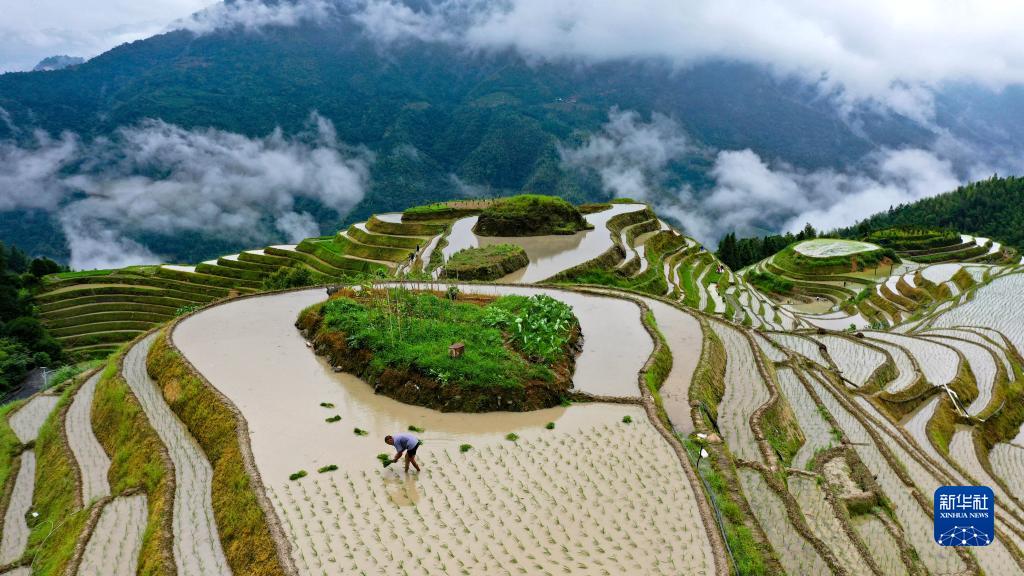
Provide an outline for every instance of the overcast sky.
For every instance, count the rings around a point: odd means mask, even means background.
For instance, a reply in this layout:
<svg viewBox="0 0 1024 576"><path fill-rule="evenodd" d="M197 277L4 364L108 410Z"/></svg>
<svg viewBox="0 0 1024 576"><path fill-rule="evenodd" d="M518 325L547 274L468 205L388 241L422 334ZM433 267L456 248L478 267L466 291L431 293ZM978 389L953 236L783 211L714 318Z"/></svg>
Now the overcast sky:
<svg viewBox="0 0 1024 576"><path fill-rule="evenodd" d="M40 60L50 55L64 54L89 58L120 44L144 38L162 32L172 21L215 3L211 0L0 0L0 72L31 69Z"/></svg>

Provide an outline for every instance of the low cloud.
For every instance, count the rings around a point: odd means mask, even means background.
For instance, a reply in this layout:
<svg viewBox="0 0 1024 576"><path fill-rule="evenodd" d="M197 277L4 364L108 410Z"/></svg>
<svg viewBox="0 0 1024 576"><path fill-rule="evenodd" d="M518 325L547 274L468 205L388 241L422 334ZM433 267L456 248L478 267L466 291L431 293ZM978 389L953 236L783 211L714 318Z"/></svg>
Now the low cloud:
<svg viewBox="0 0 1024 576"><path fill-rule="evenodd" d="M333 5L325 0L269 1L261 0L236 0L229 2L220 2L171 24L171 29L186 29L198 34L207 34L219 29L241 28L251 32L267 26L294 26L303 22L323 23L332 15Z"/></svg>
<svg viewBox="0 0 1024 576"><path fill-rule="evenodd" d="M1019 34L1019 24L1024 18L1024 4L991 0L952 5L938 0L912 3L881 0L810 2L799 0L770 0L753 4L739 0L633 0L600 0L557 2L546 0L438 0L411 3L400 0L360 0L346 3L371 35L385 42L408 39L452 42L473 50L513 49L532 59L573 59L587 62L657 58L682 67L710 60L732 60L766 66L782 75L795 75L817 86L844 109L858 103L876 104L924 123L934 118L933 90L948 82L971 82L995 89L1024 82L1024 35Z"/></svg>
<svg viewBox="0 0 1024 576"><path fill-rule="evenodd" d="M563 165L570 168L594 170L600 177L604 188L617 197L630 197L640 200L648 198L653 188L657 186L670 162L683 156L690 151L690 146L678 123L663 114L653 113L649 121L645 121L636 111L623 111L613 107L609 113L609 119L601 132L590 137L585 144L577 148L562 148L560 152Z"/></svg>
<svg viewBox="0 0 1024 576"><path fill-rule="evenodd" d="M288 138L279 130L259 139L212 129L187 130L155 119L118 130L113 136L84 143L69 133L56 140L38 132L34 146L0 145L0 210L36 208L56 212L69 240L72 267L85 268L160 260L151 250L132 239L144 234L172 235L182 232L197 232L245 244L257 245L284 237L291 241L319 234L319 227L314 216L295 207L298 199L313 200L343 217L363 198L369 179L370 152L341 144L330 121L314 114L305 132Z"/></svg>
<svg viewBox="0 0 1024 576"><path fill-rule="evenodd" d="M716 151L708 175L714 184L708 189L696 190L689 185L673 184L671 164L685 160L688 155L708 153L689 146L680 126L667 117L655 115L647 123L635 112L612 109L605 127L579 147L561 151L565 165L599 174L605 190L617 196L633 196L655 202L659 212L680 222L688 234L713 247L726 232L748 233L755 230L796 231L809 222L819 229L836 229L892 207L949 191L969 180L990 176L994 172L1013 172L1024 168L1013 154L990 157L943 132L931 148L880 149L858 160L849 170L802 170L786 163L766 159L749 149Z"/></svg>

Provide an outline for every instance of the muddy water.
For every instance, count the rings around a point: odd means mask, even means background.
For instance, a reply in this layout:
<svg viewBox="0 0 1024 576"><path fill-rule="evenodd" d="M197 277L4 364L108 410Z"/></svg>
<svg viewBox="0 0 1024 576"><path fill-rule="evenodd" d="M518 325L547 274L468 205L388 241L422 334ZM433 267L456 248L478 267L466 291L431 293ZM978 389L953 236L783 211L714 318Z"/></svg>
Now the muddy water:
<svg viewBox="0 0 1024 576"><path fill-rule="evenodd" d="M555 422L559 430L576 431L594 421L618 420L626 407L612 404L580 404L525 413L500 413L470 414L445 413L409 405L375 394L370 386L352 375L336 372L308 349L293 323L301 309L324 300L325 294L319 289L240 300L205 311L182 322L174 332L174 341L188 359L241 410L249 424L255 460L265 478L278 482L299 469L312 470L333 463L345 470L369 470L379 466L374 455L390 450L382 441L384 435L405 431L410 424L424 428L424 449L455 449L459 444L501 441L508 432L541 431L546 422ZM628 355L608 350L608 338L599 336L603 332L611 336L611 344L626 346L631 341L629 324L639 324L639 311L634 304L593 296L587 302L574 301L586 335L589 325L593 336L586 336L584 350L578 361L577 372L620 381L637 390L637 373L653 348L648 336L646 348L638 341ZM589 314L579 310L614 310L592 324ZM368 436L356 436L352 430L357 427L369 432ZM326 423L325 418L338 415L343 419L336 423ZM320 407L321 402L333 403L335 408Z"/></svg>
<svg viewBox="0 0 1024 576"><path fill-rule="evenodd" d="M607 227L608 220L617 215L642 210L645 206L641 204L615 204L609 209L601 212L585 215L587 222L593 225L593 229L570 235L537 236L529 237L484 237L475 235L472 230L479 218L474 216L455 221L448 238L448 245L441 251L446 260L457 251L467 248L505 243L521 246L526 252L530 261L527 266L499 279L503 282L529 283L541 281L569 268L579 265L600 255L612 246L612 240Z"/></svg>
<svg viewBox="0 0 1024 576"><path fill-rule="evenodd" d="M643 298L653 312L657 323L668 344L673 356L673 365L660 391L665 410L674 428L682 434L688 434L694 430L689 403L689 387L701 354L703 343L703 334L700 324L693 316L667 304L651 299Z"/></svg>

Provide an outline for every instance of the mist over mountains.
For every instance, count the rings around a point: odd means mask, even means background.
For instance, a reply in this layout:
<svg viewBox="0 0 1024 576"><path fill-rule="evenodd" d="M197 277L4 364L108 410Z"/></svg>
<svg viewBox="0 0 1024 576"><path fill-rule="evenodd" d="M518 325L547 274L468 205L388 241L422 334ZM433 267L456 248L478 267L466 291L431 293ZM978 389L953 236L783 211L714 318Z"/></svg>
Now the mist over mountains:
<svg viewBox="0 0 1024 576"><path fill-rule="evenodd" d="M723 234L801 228L807 220L820 229L845 225L876 211L950 190L971 179L1021 172L1024 111L1020 64L1002 18L967 23L956 40L972 48L950 59L933 37L891 24L869 40L855 34L861 18L891 16L883 3L865 3L854 22L835 5L795 20L785 1L725 25L715 15L729 7L702 3L686 7L652 0L631 6L600 2L562 6L525 0L503 3L456 1L422 2L305 0L298 2L238 1L220 4L172 24L166 33L121 46L67 70L0 75L0 240L85 267L160 260L195 261L239 248L330 232L342 223L376 212L462 195L498 195L524 191L560 195L576 201L628 196L652 202L701 240L713 244ZM989 59L972 68L969 57ZM955 13L937 24L953 26Z"/></svg>

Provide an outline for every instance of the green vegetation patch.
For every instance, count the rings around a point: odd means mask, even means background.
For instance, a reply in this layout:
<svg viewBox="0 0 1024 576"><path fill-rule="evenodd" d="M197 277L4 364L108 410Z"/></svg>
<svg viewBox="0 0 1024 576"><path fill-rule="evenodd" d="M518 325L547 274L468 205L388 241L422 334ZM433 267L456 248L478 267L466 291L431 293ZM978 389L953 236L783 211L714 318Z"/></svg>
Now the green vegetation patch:
<svg viewBox="0 0 1024 576"><path fill-rule="evenodd" d="M874 231L866 236L865 241L873 243L899 251L910 251L927 250L936 248L956 245L961 243L961 236L954 230L912 227L897 227Z"/></svg>
<svg viewBox="0 0 1024 576"><path fill-rule="evenodd" d="M108 476L113 494L120 494L134 488L141 488L147 494L149 510L139 560L138 574L171 574L175 571L172 550L173 533L171 520L173 495L173 473L163 445L150 423L141 406L120 374L121 355L111 358L96 388L91 421L97 438L111 458L111 466Z"/></svg>
<svg viewBox="0 0 1024 576"><path fill-rule="evenodd" d="M496 298L463 295L452 298L429 292L415 292L398 288L387 290L343 291L327 302L304 311L297 325L312 330L317 349L326 353L333 364L360 375L382 392L410 403L445 409L470 411L519 410L556 405L570 386L579 335L579 323L568 305L546 296L507 296ZM461 355L453 355L449 347L460 342L464 347Z"/></svg>
<svg viewBox="0 0 1024 576"><path fill-rule="evenodd" d="M498 200L483 210L474 229L475 233L482 236L532 236L562 234L570 234L591 228L577 208L562 198L551 196L528 194Z"/></svg>
<svg viewBox="0 0 1024 576"><path fill-rule="evenodd" d="M878 247L874 249L831 255L830 248L824 246L821 250L813 249L806 249L806 254L801 252L802 247L812 242L846 242L841 240L817 239L790 246L779 252L773 259L774 264L785 271L820 275L847 272L858 272L877 268L881 265L897 263L901 261L892 249ZM853 243L862 246L871 246L863 243ZM807 254L822 254L820 256Z"/></svg>
<svg viewBox="0 0 1024 576"><path fill-rule="evenodd" d="M465 280L495 280L524 267L529 264L529 258L524 249L518 245L502 243L483 247L465 249L455 253L444 266L441 275L446 278L451 278Z"/></svg>
<svg viewBox="0 0 1024 576"><path fill-rule="evenodd" d="M794 287L794 282L768 272L759 272L752 270L746 274L745 279L761 291L778 294L792 294Z"/></svg>
<svg viewBox="0 0 1024 576"><path fill-rule="evenodd" d="M212 503L218 531L227 560L234 573L260 576L285 574L277 555L277 549L250 478L244 464L239 443L238 422L233 412L225 405L216 392L194 373L178 352L168 343L168 336L165 331L154 343L147 359L147 367L170 406L196 439L209 459L213 469Z"/></svg>

